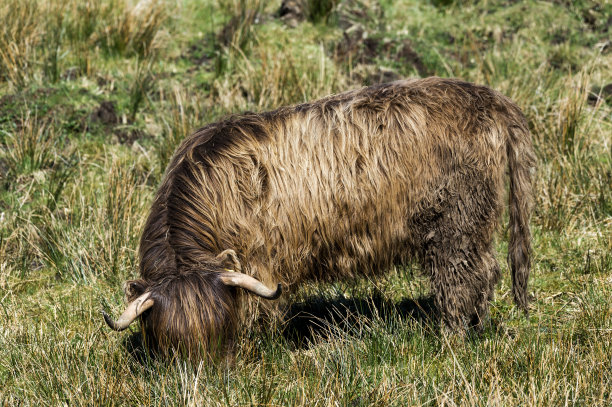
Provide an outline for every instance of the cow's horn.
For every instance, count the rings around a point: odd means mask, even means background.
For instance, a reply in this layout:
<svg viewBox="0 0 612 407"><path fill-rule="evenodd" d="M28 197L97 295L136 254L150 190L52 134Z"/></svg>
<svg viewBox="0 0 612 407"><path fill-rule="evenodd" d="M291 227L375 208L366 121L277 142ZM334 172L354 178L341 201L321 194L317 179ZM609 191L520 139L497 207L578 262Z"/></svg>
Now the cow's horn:
<svg viewBox="0 0 612 407"><path fill-rule="evenodd" d="M221 273L220 278L224 285L240 287L249 291L261 297L272 300L279 298L282 292L282 287L279 283L276 290L272 290L256 279L248 275L239 272L229 271Z"/></svg>
<svg viewBox="0 0 612 407"><path fill-rule="evenodd" d="M150 298L150 293L146 292L131 302L117 321L114 321L106 312L102 311L105 320L109 327L116 331L120 331L125 329L140 315L154 305L154 300Z"/></svg>

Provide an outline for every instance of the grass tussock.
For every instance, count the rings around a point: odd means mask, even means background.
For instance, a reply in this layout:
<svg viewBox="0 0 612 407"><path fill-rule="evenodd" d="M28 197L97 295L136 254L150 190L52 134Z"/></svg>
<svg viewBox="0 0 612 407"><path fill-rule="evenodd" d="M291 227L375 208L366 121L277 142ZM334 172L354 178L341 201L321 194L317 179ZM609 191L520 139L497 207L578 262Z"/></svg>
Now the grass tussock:
<svg viewBox="0 0 612 407"><path fill-rule="evenodd" d="M59 138L57 132L52 123L38 118L35 113L29 110L24 113L24 117L20 119L18 126L14 131L4 131L3 134L6 145L6 154L4 164L8 173L15 177L22 174L26 174L49 167L53 164L54 156L54 144L57 143Z"/></svg>
<svg viewBox="0 0 612 407"><path fill-rule="evenodd" d="M612 405L612 254L612 159L611 48L609 37L611 5L595 1L451 2L340 0L283 2L290 15L280 15L280 1L236 0L173 3L163 0L6 0L0 5L0 203L0 405L398 405L585 405ZM504 275L492 303L491 320L484 333L455 337L440 332L425 280L414 265L392 270L381 280L306 286L293 300L286 319L270 326L256 324L243 332L232 358L213 366L177 359L159 360L146 353L137 329L119 334L107 330L99 314L101 307L118 314L124 305L121 283L137 276L138 239L156 189L177 144L197 128L226 115L246 110L259 111L308 100L354 87L416 75L455 76L488 85L513 98L524 110L533 134L538 163L534 177L536 202L532 223L534 256L531 289L534 299L528 318L513 306L505 258L506 233L500 233L498 248Z"/></svg>
<svg viewBox="0 0 612 407"><path fill-rule="evenodd" d="M0 77L13 83L18 84L22 84L27 78L26 72L30 71L33 63L32 56L40 40L42 34L38 25L40 23L41 17L34 1L16 1L14 2L4 2L0 7L0 19L3 23L0 33Z"/></svg>
<svg viewBox="0 0 612 407"><path fill-rule="evenodd" d="M145 59L156 53L163 44L163 25L172 11L169 5L160 0L144 0L137 2L126 0L116 0L108 1L96 0L84 2L71 0L47 0L43 1L29 0L7 0L0 7L0 18L4 23L0 33L0 76L18 88L34 81L42 81L57 82L66 69L78 69L78 74L88 76L93 74L101 54L115 54L121 56L137 56Z"/></svg>

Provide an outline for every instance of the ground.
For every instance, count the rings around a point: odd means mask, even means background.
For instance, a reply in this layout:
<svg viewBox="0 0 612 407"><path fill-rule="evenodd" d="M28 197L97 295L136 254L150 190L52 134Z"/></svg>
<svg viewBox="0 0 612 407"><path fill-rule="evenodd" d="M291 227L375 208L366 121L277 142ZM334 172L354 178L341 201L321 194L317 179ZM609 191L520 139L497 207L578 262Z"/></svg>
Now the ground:
<svg viewBox="0 0 612 407"><path fill-rule="evenodd" d="M251 0L194 1L7 0L0 4L0 204L0 404L5 405L514 405L612 405L612 371L612 4L606 1L515 1L307 0L290 2ZM530 291L534 299L527 317L512 303L509 273L505 261L507 230L501 229L496 243L503 276L492 303L491 320L484 332L455 337L440 331L426 282L415 265L396 267L381 280L306 286L292 299L287 321L246 330L231 361L200 365L180 360L152 360L142 352L137 326L121 334L108 330L100 315L101 308L118 315L124 306L122 282L137 275L137 244L149 206L168 161L180 141L198 127L234 112L266 110L400 77L430 76L456 77L490 86L514 99L527 115L538 159L535 177L535 208L531 223L534 253Z"/></svg>

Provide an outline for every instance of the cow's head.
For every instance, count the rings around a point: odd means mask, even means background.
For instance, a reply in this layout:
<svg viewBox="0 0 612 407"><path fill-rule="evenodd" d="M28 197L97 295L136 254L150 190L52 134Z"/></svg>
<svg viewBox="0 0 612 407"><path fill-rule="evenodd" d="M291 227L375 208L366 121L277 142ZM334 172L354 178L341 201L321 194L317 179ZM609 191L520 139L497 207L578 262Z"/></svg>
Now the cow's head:
<svg viewBox="0 0 612 407"><path fill-rule="evenodd" d="M120 331L126 328L140 316L142 321L144 338L148 346L164 354L174 350L189 356L214 355L228 346L237 327L239 309L237 287L266 299L277 299L282 291L280 283L274 291L254 278L241 272L240 264L234 250L225 250L212 262L195 267L166 273L158 281L149 281L142 279L128 281L126 285L126 293L129 303L122 315L116 321L103 311L106 323L114 330Z"/></svg>

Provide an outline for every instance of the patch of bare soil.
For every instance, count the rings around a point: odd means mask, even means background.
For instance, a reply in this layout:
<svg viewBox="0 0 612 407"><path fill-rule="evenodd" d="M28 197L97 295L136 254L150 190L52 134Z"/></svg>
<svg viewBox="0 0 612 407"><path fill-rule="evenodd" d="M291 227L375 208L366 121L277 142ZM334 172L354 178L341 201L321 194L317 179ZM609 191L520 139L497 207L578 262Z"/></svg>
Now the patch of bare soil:
<svg viewBox="0 0 612 407"><path fill-rule="evenodd" d="M193 71L199 67L209 65L212 59L206 51L206 42L211 41L211 38L193 43L181 56L181 57L191 62L194 66L191 70Z"/></svg>
<svg viewBox="0 0 612 407"><path fill-rule="evenodd" d="M111 142L131 146L137 141L149 137L147 133L139 129L130 127L131 123L125 123L125 119L122 120L121 116L117 111L115 102L111 101L102 101L91 113L84 118L83 125L83 130L92 130L97 127L102 129L103 132L111 134Z"/></svg>
<svg viewBox="0 0 612 407"><path fill-rule="evenodd" d="M64 80L71 81L75 80L82 75L81 69L77 67L71 67L67 69L62 73L61 78Z"/></svg>
<svg viewBox="0 0 612 407"><path fill-rule="evenodd" d="M336 8L338 26L343 29L343 36L334 46L333 51L336 61L340 63L349 64L364 83L369 84L392 81L401 78L402 74L395 71L400 65L399 71L409 71L411 67L421 76L428 76L432 74L414 48L409 38L398 38L385 35L384 28L381 28L380 21L384 18L384 14L378 2L367 0L343 0ZM382 68L381 63L388 65Z"/></svg>
<svg viewBox="0 0 612 407"><path fill-rule="evenodd" d="M382 59L411 67L421 76L429 76L431 73L413 47L412 42L408 39L392 39L381 37L376 37L370 36L362 27L354 26L344 32L342 40L336 44L334 52L337 61L352 64L353 66L366 65L377 67L378 61ZM397 74L393 75L393 70L389 68L379 68L374 71L378 71L375 75L370 77L373 83L378 83L379 80L387 81L398 79L401 75Z"/></svg>
<svg viewBox="0 0 612 407"><path fill-rule="evenodd" d="M119 118L116 111L115 103L111 101L103 101L89 116L89 121L93 123L99 123L105 126L113 126L119 123Z"/></svg>
<svg viewBox="0 0 612 407"><path fill-rule="evenodd" d="M148 134L141 130L136 128L128 129L115 129L112 140L124 145L131 146L137 141L150 137Z"/></svg>
<svg viewBox="0 0 612 407"><path fill-rule="evenodd" d="M305 20L305 14L304 5L302 1L296 0L283 0L280 7L278 11L278 16L288 27L295 28L300 23Z"/></svg>
<svg viewBox="0 0 612 407"><path fill-rule="evenodd" d="M588 9L583 10L582 15L582 20L592 32L604 33L608 33L612 24L612 15L607 15L605 9L606 8L599 4L596 4Z"/></svg>
<svg viewBox="0 0 612 407"><path fill-rule="evenodd" d="M594 86L589 93L587 100L589 104L595 105L599 103L603 103L604 102L612 106L612 82L602 87Z"/></svg>

